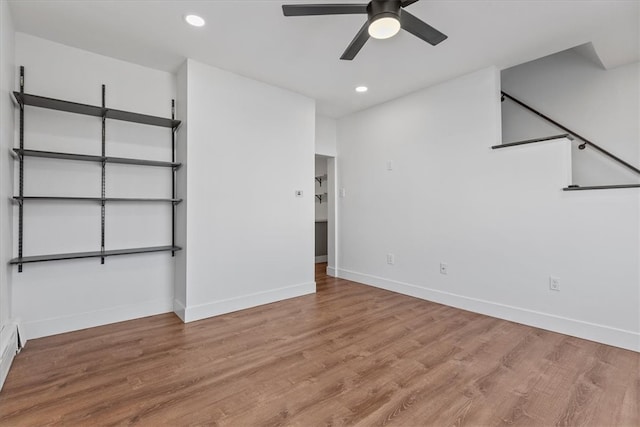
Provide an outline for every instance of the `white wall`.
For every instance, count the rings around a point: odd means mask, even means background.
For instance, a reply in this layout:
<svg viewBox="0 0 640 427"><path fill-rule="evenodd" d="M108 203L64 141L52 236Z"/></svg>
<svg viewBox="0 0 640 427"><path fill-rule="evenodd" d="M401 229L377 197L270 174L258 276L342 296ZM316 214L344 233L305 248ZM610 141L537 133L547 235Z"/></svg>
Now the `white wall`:
<svg viewBox="0 0 640 427"><path fill-rule="evenodd" d="M336 127L337 123L335 119L319 115L316 115L315 144L315 154L332 157L336 157Z"/></svg>
<svg viewBox="0 0 640 427"><path fill-rule="evenodd" d="M8 323L10 316L10 283L11 279L10 268L7 263L12 256L12 228L13 208L9 199L12 195L13 169L13 160L10 154L10 150L13 146L14 130L14 108L11 94L15 87L14 46L14 31L10 11L7 2L2 2L0 13L0 28L1 34L0 43L0 65L1 69L0 80L0 205L0 229L2 236L0 247L0 330Z"/></svg>
<svg viewBox="0 0 640 427"><path fill-rule="evenodd" d="M96 259L50 262L25 265L23 274L13 268L13 314L24 322L26 336L32 338L165 312L172 311L174 262L169 252L107 258L104 266ZM62 45L16 32L16 66L25 65L25 92L94 105L101 104L101 84L106 84L106 107L170 117L170 100L175 97L175 77L169 73L158 71ZM92 203L51 203L25 203L24 255L100 250L100 206ZM25 123L25 148L45 150L100 154L101 119L26 106ZM123 204L107 204L106 213L106 249L163 245L171 243L171 207L167 204ZM99 164L49 159L27 158L25 162L25 195L59 195L100 196L100 168ZM171 160L171 133L169 129L108 120L106 131L106 155ZM167 197L171 195L171 172L167 169L108 164L106 197Z"/></svg>
<svg viewBox="0 0 640 427"><path fill-rule="evenodd" d="M11 100L11 92L15 89L14 44L14 32L11 14L9 9L8 2L2 1L0 5L0 237L0 383L1 389L13 355L15 351L15 328L11 327L11 269L7 262L12 258L13 246L13 209L10 199L12 195L13 171L13 160L8 151L13 147L14 129L14 107Z"/></svg>
<svg viewBox="0 0 640 427"><path fill-rule="evenodd" d="M500 139L499 72L488 68L338 120L339 187L345 187L345 198L338 198L340 231L339 276L346 278L469 310L640 351L639 286L639 190L562 193L561 189L571 181L570 143L566 140L502 150L490 150ZM549 275L560 278L561 292L549 291ZM448 275L439 274L440 262L448 263ZM386 264L387 253L395 253L395 265ZM387 170L387 161L393 161L393 170Z"/></svg>
<svg viewBox="0 0 640 427"><path fill-rule="evenodd" d="M586 57L578 53L580 49L571 49L502 71L502 90L528 104L639 168L640 144L640 66L638 62L613 69L605 70ZM594 185L636 183L640 182L640 176L618 165L592 149L578 150L577 145L581 142L577 141L573 143L573 183L581 185ZM503 104L503 142L509 142L549 135L565 133L507 100Z"/></svg>
<svg viewBox="0 0 640 427"><path fill-rule="evenodd" d="M179 243L186 247L187 258L178 258L178 272L185 272L176 278L176 286L185 289L186 301L175 301L176 311L184 320L189 321L309 293L315 292L313 271L314 207L313 201L315 105L313 100L291 92L189 60L185 69L179 72L180 81L186 71L186 84L179 82L179 89L188 91L179 95L180 100L186 99L188 112L186 152L179 152L187 166L187 206L182 218L188 226ZM295 190L303 190L304 198L295 197Z"/></svg>

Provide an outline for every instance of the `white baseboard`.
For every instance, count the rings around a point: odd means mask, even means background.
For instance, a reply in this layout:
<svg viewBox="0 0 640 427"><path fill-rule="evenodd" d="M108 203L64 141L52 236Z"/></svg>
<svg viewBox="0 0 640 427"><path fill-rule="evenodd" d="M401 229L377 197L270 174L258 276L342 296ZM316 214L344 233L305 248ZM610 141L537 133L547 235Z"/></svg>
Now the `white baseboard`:
<svg viewBox="0 0 640 427"><path fill-rule="evenodd" d="M135 304L124 305L101 310L79 313L71 315L45 319L41 320L24 322L23 326L25 337L31 339L79 330L124 321L160 314L171 312L173 311L173 302L170 300L162 300L158 299Z"/></svg>
<svg viewBox="0 0 640 427"><path fill-rule="evenodd" d="M310 282L251 294L213 302L192 306L187 306L184 310L184 316L183 321L190 322L245 309L296 297L315 293L316 289L315 282Z"/></svg>
<svg viewBox="0 0 640 427"><path fill-rule="evenodd" d="M331 277L338 277L337 274L337 269L333 267L327 267L326 270L326 274Z"/></svg>
<svg viewBox="0 0 640 427"><path fill-rule="evenodd" d="M338 277L406 295L462 309L547 330L614 346L634 351L640 352L640 333L629 331L541 312L502 304L494 302L445 292L366 274L341 269L337 271Z"/></svg>
<svg viewBox="0 0 640 427"><path fill-rule="evenodd" d="M0 390L2 389L12 363L15 356L18 350L18 329L16 324L7 324L0 331Z"/></svg>
<svg viewBox="0 0 640 427"><path fill-rule="evenodd" d="M315 263L318 263L327 262L328 258L328 256L327 255L324 255L320 256L315 256Z"/></svg>

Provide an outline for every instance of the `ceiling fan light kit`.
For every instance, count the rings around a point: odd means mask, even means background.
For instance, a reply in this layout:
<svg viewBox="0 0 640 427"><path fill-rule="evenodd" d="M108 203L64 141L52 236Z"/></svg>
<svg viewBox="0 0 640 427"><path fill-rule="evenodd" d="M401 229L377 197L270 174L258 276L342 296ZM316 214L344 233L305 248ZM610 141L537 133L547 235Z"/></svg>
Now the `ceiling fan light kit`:
<svg viewBox="0 0 640 427"><path fill-rule="evenodd" d="M390 38L394 36L398 33L401 28L400 22L397 18L393 17L381 17L370 23L368 28L368 32L371 37L378 39L385 39Z"/></svg>
<svg viewBox="0 0 640 427"><path fill-rule="evenodd" d="M419 0L373 0L366 4L309 4L282 5L284 16L302 16L348 14L367 14L367 20L345 51L340 59L345 60L352 60L365 44L369 37L380 39L386 39L394 36L402 29L427 42L434 46L445 40L447 36L418 18L403 9Z"/></svg>
<svg viewBox="0 0 640 427"><path fill-rule="evenodd" d="M401 4L400 0L394 0L392 1L371 1L366 7L368 18L368 32L371 37L378 39L386 39L395 36L401 28L400 15Z"/></svg>

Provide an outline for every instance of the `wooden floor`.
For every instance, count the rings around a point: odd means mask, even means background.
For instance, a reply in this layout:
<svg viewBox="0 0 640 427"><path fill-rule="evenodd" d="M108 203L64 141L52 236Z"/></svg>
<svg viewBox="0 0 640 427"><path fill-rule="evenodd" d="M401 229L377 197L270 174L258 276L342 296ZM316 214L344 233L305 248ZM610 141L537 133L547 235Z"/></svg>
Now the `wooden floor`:
<svg viewBox="0 0 640 427"><path fill-rule="evenodd" d="M184 325L173 313L29 341L25 349L18 355L0 397L0 426L70 425L223 425L227 426L278 425L310 426L339 425L447 426L452 425L552 425L639 426L640 354L467 312L327 276L317 269L318 293Z"/></svg>

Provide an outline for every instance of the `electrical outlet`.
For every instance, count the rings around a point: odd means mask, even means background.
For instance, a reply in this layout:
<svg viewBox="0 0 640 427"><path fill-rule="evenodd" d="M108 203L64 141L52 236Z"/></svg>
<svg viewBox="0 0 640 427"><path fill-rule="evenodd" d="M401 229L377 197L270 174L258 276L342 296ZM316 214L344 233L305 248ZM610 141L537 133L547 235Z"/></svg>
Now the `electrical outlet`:
<svg viewBox="0 0 640 427"><path fill-rule="evenodd" d="M441 261L440 266L440 273L444 275L447 275L448 273L448 265L446 263L442 263Z"/></svg>
<svg viewBox="0 0 640 427"><path fill-rule="evenodd" d="M560 279L556 277L550 276L549 279L549 289L553 291L560 291Z"/></svg>
<svg viewBox="0 0 640 427"><path fill-rule="evenodd" d="M396 264L395 263L395 255L391 253L388 253L387 256L387 264L392 265Z"/></svg>
<svg viewBox="0 0 640 427"><path fill-rule="evenodd" d="M346 194L346 192L345 188L340 188L339 191L339 197L344 198Z"/></svg>
<svg viewBox="0 0 640 427"><path fill-rule="evenodd" d="M295 190L295 196L298 197L303 197L303 191L301 190Z"/></svg>

